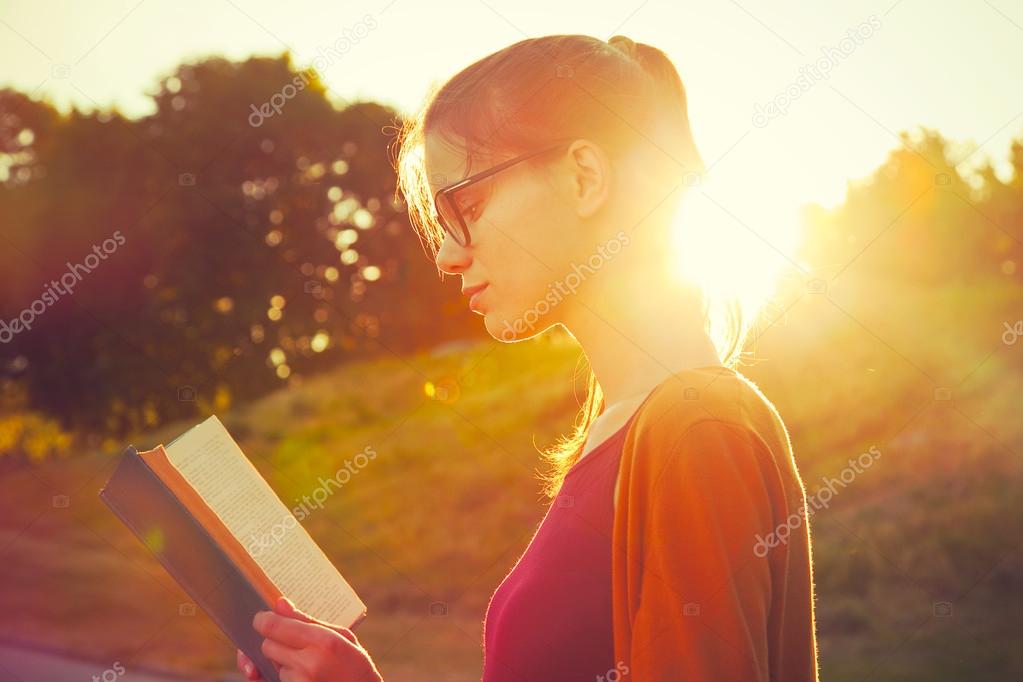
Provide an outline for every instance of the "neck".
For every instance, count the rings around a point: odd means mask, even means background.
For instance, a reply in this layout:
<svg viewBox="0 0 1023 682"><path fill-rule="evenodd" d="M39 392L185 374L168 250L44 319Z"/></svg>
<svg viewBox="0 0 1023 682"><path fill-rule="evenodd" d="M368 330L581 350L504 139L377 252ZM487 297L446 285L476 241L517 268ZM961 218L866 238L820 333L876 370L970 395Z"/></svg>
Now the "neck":
<svg viewBox="0 0 1023 682"><path fill-rule="evenodd" d="M582 295L562 322L580 344L603 391L605 403L610 404L648 392L670 375L682 370L721 364L715 346L704 330L697 306L693 302L693 289L671 275L668 266L630 269L626 277L608 277L600 291L595 287Z"/></svg>

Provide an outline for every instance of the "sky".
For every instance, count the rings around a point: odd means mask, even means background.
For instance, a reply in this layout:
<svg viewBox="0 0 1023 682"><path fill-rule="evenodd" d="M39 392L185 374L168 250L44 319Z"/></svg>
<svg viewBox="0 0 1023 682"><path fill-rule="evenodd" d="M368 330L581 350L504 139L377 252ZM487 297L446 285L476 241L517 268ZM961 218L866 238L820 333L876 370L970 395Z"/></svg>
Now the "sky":
<svg viewBox="0 0 1023 682"><path fill-rule="evenodd" d="M833 206L841 202L849 180L868 176L900 142L898 132L928 126L961 144L966 169L990 158L1003 179L1008 178L1007 152L1010 141L1023 135L1023 0L869 0L853 3L836 0L749 0L708 3L685 0L629 0L613 3L519 0L292 2L257 0L97 0L0 0L0 83L51 100L61 108L118 108L132 116L152 111L148 93L179 64L214 54L236 59L291 50L300 66L306 66L346 35L349 49L319 71L339 102L371 98L409 113L420 105L429 88L487 54L524 38L557 33L584 33L605 39L617 33L659 47L673 59L687 88L690 117L698 145L711 170L705 190L719 192L713 204L728 207L726 222L757 237L778 260L791 260L798 206L808 201ZM789 92L784 110L765 108Z"/></svg>

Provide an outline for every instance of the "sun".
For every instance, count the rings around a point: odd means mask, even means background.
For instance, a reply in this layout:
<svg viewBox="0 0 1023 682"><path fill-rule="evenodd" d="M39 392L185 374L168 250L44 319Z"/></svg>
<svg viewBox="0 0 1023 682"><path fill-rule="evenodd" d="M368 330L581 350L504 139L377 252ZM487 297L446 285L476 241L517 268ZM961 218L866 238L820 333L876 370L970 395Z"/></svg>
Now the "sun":
<svg viewBox="0 0 1023 682"><path fill-rule="evenodd" d="M800 235L797 209L768 183L749 184L725 183L709 175L702 177L700 184L690 188L681 203L673 229L674 271L675 277L698 284L710 300L718 302L734 300L740 304L745 318L753 319L774 295L783 275L808 275L808 268L796 258Z"/></svg>

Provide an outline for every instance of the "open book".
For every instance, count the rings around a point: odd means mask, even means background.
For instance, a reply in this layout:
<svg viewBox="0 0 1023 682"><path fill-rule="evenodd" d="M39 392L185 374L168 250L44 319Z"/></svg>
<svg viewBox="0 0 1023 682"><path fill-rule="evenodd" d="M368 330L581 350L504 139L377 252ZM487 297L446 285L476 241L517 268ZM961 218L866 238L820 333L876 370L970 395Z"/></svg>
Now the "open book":
<svg viewBox="0 0 1023 682"><path fill-rule="evenodd" d="M237 647L247 654L268 682L279 681L275 667L261 652L262 639L251 626L252 619L259 610L271 610L278 597L284 595L300 610L321 621L352 628L366 616L366 606L245 455L215 415L163 446L142 453L129 446L99 496L150 550L187 593L210 616Z"/></svg>

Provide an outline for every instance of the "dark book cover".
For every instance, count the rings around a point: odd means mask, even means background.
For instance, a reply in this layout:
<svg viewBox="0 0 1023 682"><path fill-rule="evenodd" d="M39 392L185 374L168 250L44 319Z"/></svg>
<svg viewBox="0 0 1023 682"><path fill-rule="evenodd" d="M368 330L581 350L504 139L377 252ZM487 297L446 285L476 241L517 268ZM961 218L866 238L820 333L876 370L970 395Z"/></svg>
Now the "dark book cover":
<svg viewBox="0 0 1023 682"><path fill-rule="evenodd" d="M272 609L202 526L178 500L141 458L135 447L128 447L121 457L112 475L99 494L102 500L156 557L196 604L200 606L234 644L248 656L267 682L280 682L276 667L261 651L262 638L252 627L252 619L258 611Z"/></svg>

